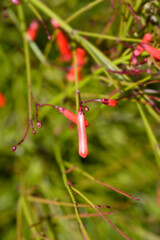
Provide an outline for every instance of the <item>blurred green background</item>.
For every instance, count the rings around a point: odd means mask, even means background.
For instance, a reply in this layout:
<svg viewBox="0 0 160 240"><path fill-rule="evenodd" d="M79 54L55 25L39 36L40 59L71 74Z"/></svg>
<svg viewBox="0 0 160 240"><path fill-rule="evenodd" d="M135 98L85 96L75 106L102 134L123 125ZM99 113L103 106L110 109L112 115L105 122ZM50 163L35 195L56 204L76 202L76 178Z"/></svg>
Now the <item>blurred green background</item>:
<svg viewBox="0 0 160 240"><path fill-rule="evenodd" d="M23 195L29 193L33 187L37 186L33 193L44 199L56 199L62 202L72 202L64 185L61 172L56 160L55 151L59 149L63 160L77 166L98 179L140 199L138 202L121 195L88 179L75 170L67 175L73 185L95 204L108 204L112 209L100 209L103 213L111 210L115 213L107 217L131 239L138 240L160 240L160 208L158 204L159 172L154 152L150 144L144 124L135 102L127 99L118 102L117 106L113 108L107 106L103 107L98 103L91 103L87 105L91 109L85 115L90 124L87 131L89 154L85 160L78 155L78 137L76 125L72 126L66 118L55 109L43 108L39 110L39 119L42 123L42 129L36 129L35 137L30 130L24 143L17 147L16 151L12 153L11 148L24 136L28 123L28 112L26 71L22 35L19 29L19 20L17 12L17 7L11 4L8 10L9 18L3 18L2 10L0 18L1 25L0 30L0 90L6 98L6 105L0 109L0 213L0 234L2 240L18 239L17 229L22 229L20 239L46 239L56 239L67 240L74 239L78 240L82 238L76 218L70 219L62 216L68 216L75 213L73 208L50 205L46 205L39 203L32 203L25 197L26 205L20 207L19 202ZM30 47L30 54L32 85L32 91L38 103L47 103L52 102L76 113L74 83L67 83L65 70L70 65L59 62L59 52L54 37L53 38L49 54L46 58L50 64L46 65L41 62ZM120 31L120 21L126 24L130 16L126 6L115 1L116 10L112 9L110 1L103 1L94 7L83 13L69 24L75 29L92 32L102 33L111 17L117 12L114 21L106 34L116 36L120 33L123 37L123 26ZM95 62L87 52L86 57L86 64L83 70L84 79L80 83L81 96L83 100L104 96L108 97L114 89L113 85L100 80L94 76L94 70ZM124 239L105 220L100 217L82 219L91 239L108 239L115 240ZM80 1L62 0L42 1L63 19L67 18L91 1L85 0ZM112 60L118 59L125 51L126 47L113 41L105 40L98 46L97 39L88 39L94 44ZM48 44L46 33L40 24L40 29L35 43L43 54ZM145 110L146 115L157 141L160 139L160 132L159 123ZM22 1L26 25L36 17L26 3ZM27 212L31 217L32 224L41 220L37 227L37 232L42 235L37 237L31 227L27 217ZM134 27L138 32L137 36L131 34L124 37L143 37L133 19L130 30ZM48 30L52 33L49 17L42 12L40 13L46 23ZM79 208L79 213L94 213L93 208ZM83 198L73 192L77 203L86 203ZM155 31L155 26L150 23L145 31ZM2 9L10 3L3 0L0 4ZM141 22L145 22L145 11L141 11ZM21 214L21 226L17 225L18 214ZM33 105L33 114L34 124L36 127L34 104ZM138 1L126 1L134 6ZM137 81L136 76L131 76L132 82ZM150 1L158 7L158 1ZM139 1L141 7L145 1ZM158 83L153 88L159 89Z"/></svg>

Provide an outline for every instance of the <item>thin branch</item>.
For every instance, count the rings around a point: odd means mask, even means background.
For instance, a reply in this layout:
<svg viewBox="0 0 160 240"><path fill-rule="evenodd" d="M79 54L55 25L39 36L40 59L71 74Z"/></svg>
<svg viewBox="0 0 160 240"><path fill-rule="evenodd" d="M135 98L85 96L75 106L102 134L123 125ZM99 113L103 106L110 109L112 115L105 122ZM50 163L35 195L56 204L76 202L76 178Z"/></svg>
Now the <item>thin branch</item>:
<svg viewBox="0 0 160 240"><path fill-rule="evenodd" d="M71 188L68 184L67 177L65 172L65 168L60 152L59 146L57 145L56 144L55 150L55 154L56 160L60 168L62 176L63 181L66 188L71 198L74 205L75 213L77 218L78 224L79 222L80 229L83 234L82 233L82 237L84 233L85 238L83 239L90 240L90 238L87 232L81 219L77 208L77 204L74 196L72 192Z"/></svg>
<svg viewBox="0 0 160 240"><path fill-rule="evenodd" d="M101 212L100 212L94 204L85 196L78 190L72 186L71 188L78 194L87 202L94 208L92 209L95 209L99 215L107 221L117 232L125 238L125 239L130 240L130 238L125 234L117 227Z"/></svg>

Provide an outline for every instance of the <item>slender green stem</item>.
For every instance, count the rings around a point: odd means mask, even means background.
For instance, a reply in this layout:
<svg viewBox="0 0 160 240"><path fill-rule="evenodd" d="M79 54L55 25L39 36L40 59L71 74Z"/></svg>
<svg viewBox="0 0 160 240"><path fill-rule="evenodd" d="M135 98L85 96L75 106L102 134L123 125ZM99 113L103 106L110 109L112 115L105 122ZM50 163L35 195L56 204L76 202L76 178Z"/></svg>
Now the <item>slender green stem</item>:
<svg viewBox="0 0 160 240"><path fill-rule="evenodd" d="M75 188L71 186L72 189L77 193L87 202L91 205L93 209L95 209L96 212L110 224L118 233L122 235L125 239L130 240L130 238L126 235L117 227L101 212L100 212L96 206L83 194L78 190Z"/></svg>
<svg viewBox="0 0 160 240"><path fill-rule="evenodd" d="M160 168L160 150L159 145L150 126L146 116L145 115L145 114L140 104L138 103L137 102L137 106L143 120L148 136L150 142L152 147L155 154L155 155L157 162L158 167Z"/></svg>
<svg viewBox="0 0 160 240"><path fill-rule="evenodd" d="M51 48L53 44L53 42L54 42L56 37L57 31L54 31L52 35L50 36L52 36L51 40L47 42L46 47L45 45L44 54L44 55L46 59L51 51Z"/></svg>
<svg viewBox="0 0 160 240"><path fill-rule="evenodd" d="M34 41L29 41L29 45L32 50L37 57L40 61L41 62L46 65L49 65L49 61L48 63L47 60L43 53L38 46Z"/></svg>
<svg viewBox="0 0 160 240"><path fill-rule="evenodd" d="M73 51L73 56L74 70L75 82L75 86L76 100L76 114L77 114L79 106L79 98L77 93L78 87L78 70L77 61L76 52L76 48L75 44L71 44L73 45L73 49L72 53Z"/></svg>
<svg viewBox="0 0 160 240"><path fill-rule="evenodd" d="M76 201L71 189L71 188L68 184L67 176L66 175L65 168L61 155L60 150L58 145L56 145L55 150L55 157L58 164L60 168L62 176L63 181L66 188L69 194L74 205L75 212L77 219L78 222L81 230L84 235L86 240L90 240L90 238L88 234L80 217L77 207Z"/></svg>
<svg viewBox="0 0 160 240"><path fill-rule="evenodd" d="M18 201L17 208L17 240L21 240L22 239L21 230L22 223L21 219L22 215L22 210L21 197L20 197Z"/></svg>
<svg viewBox="0 0 160 240"><path fill-rule="evenodd" d="M100 3L104 1L105 0L97 0L95 1L94 1L84 6L80 9L74 13L69 17L66 19L67 24L68 23L72 21L86 11L90 9Z"/></svg>
<svg viewBox="0 0 160 240"><path fill-rule="evenodd" d="M23 39L24 47L25 60L26 64L27 86L28 84L28 99L29 115L29 120L32 120L32 109L31 98L32 100L31 93L31 77L30 60L29 51L28 42L26 38L26 27L23 11L21 4L19 7L18 5L18 11L20 22Z"/></svg>
<svg viewBox="0 0 160 240"><path fill-rule="evenodd" d="M56 200L51 200L38 197L32 196L28 196L27 199L32 202L42 203L45 204L49 204L59 206L74 207L75 207L73 203L67 202L60 202ZM76 203L77 207L80 208L91 207L90 205L86 204L82 204ZM106 205L99 205L96 207L105 207L106 209Z"/></svg>
<svg viewBox="0 0 160 240"><path fill-rule="evenodd" d="M28 1L27 2L27 3L29 7L35 15L36 16L38 20L42 21L42 18L40 14L34 6Z"/></svg>
<svg viewBox="0 0 160 240"><path fill-rule="evenodd" d="M135 198L132 196L122 191L121 190L111 186L107 184L100 181L94 177L90 174L83 170L77 167L74 169L79 172L83 175L87 177L89 179L95 182L96 183L97 183L106 187L113 190L114 191L119 193L123 195L132 199L136 200L136 201L140 199ZM67 162L65 162L65 165L69 167L73 167L71 166L73 165Z"/></svg>
<svg viewBox="0 0 160 240"><path fill-rule="evenodd" d="M28 42L29 46L37 57L43 64L48 65L49 65L49 64L46 59L44 55L38 46L34 41L30 41ZM9 16L17 28L20 33L21 33L21 30L20 23L17 16L16 15L16 14L9 9L8 8L8 12ZM47 42L49 43L52 41Z"/></svg>
<svg viewBox="0 0 160 240"><path fill-rule="evenodd" d="M134 18L132 17L134 16L130 15L129 20L128 20L126 25L124 29L123 28L123 32L122 35L125 36L126 36L129 31L130 28ZM135 4L134 11L137 11L139 8L142 2L142 0L137 0L139 1L135 1Z"/></svg>
<svg viewBox="0 0 160 240"><path fill-rule="evenodd" d="M130 54L123 56L121 56L121 57L114 60L113 61L114 64L117 65L122 63L126 63L128 66L128 62L131 56L131 52Z"/></svg>
<svg viewBox="0 0 160 240"><path fill-rule="evenodd" d="M151 115L160 123L160 115L149 105L145 105L146 108Z"/></svg>
<svg viewBox="0 0 160 240"><path fill-rule="evenodd" d="M122 37L118 37L107 35L96 33L87 32L83 31L76 30L77 33L84 36L87 36L95 38L99 38L109 40L119 41L118 40L129 42L141 42L141 39L131 38Z"/></svg>
<svg viewBox="0 0 160 240"><path fill-rule="evenodd" d="M28 203L25 197L23 195L21 202L22 200L22 207L24 211L24 214L29 225L30 226L34 224L32 218L32 216L29 209ZM39 237L37 236L37 232L35 227L32 227L31 230L32 232L35 236L37 240L39 240Z"/></svg>
<svg viewBox="0 0 160 240"><path fill-rule="evenodd" d="M96 179L91 175L85 171L76 166L75 170L85 176L89 179L93 181ZM74 166L70 163L66 161L64 163L66 167L70 168Z"/></svg>
<svg viewBox="0 0 160 240"><path fill-rule="evenodd" d="M67 33L71 33L72 32L72 28L62 19L48 7L45 4L40 1L34 0L24 0L27 2L31 2L38 8L42 11L46 13L49 17L55 19L60 25Z"/></svg>
<svg viewBox="0 0 160 240"><path fill-rule="evenodd" d="M140 84L145 82L151 79L151 77L149 76L145 78L138 81L134 83L132 83L128 86L123 89L123 92L127 92L127 91L136 87L138 88ZM118 92L113 95L114 97L115 98L116 98L121 94Z"/></svg>
<svg viewBox="0 0 160 240"><path fill-rule="evenodd" d="M118 35L121 36L123 31L124 19L123 17L120 18L119 30ZM123 16L124 12L124 7L125 7L123 3L119 8L119 13L120 11L121 16Z"/></svg>

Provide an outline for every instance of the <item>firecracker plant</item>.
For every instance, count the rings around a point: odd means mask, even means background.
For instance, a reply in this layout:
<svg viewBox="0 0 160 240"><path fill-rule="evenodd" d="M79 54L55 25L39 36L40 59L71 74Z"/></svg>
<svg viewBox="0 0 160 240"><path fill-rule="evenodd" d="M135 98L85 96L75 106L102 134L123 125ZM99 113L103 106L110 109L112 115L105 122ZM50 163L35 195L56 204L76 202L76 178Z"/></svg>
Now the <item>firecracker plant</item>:
<svg viewBox="0 0 160 240"><path fill-rule="evenodd" d="M35 138L40 140L42 131L47 132L48 125L54 127L51 122L47 123L48 115L55 120L64 122L63 129L68 129L66 135L57 127L54 133L53 148L50 152L36 145L37 150L45 155L53 156L56 161L56 166L50 169L57 178L60 174L71 201L65 197L59 201L58 190L61 185L56 179L54 199L52 194L47 194L45 187L41 182L35 182L33 187L28 186L26 177L18 186L19 199L17 205L17 227L15 240L28 239L86 239L146 239L143 233L140 238L140 229L136 232L131 216L128 227L125 220L116 220L116 214L120 209L124 216L127 205L127 199L136 200L131 203L134 209L140 205L142 194L131 191L131 195L120 189L118 182L107 183L107 177L102 182L104 162L99 177L94 177L95 168L87 172L85 165L85 160L90 165L94 156L94 152L97 148L97 141L93 131L99 132L99 136L103 131L103 124L99 123L105 114L109 111L116 115L117 110L123 118L123 104L135 104L137 112L142 118L156 161L154 163L159 175L160 159L160 147L149 122L150 118L159 123L160 119L159 91L160 59L160 32L159 17L160 5L158 0L148 2L144 1L106 1L100 0L90 1L65 19L53 8L55 1L25 0L10 0L4 4L3 19L13 22L19 31L17 34L22 35L21 52L23 44L23 55L25 62L26 78L26 85L28 97L28 125L23 126L24 133L15 130L10 154L21 155L22 147L24 156L30 149ZM109 8L112 13L105 24L105 28L99 33L92 31L92 23L89 32L84 25L76 24L76 18L101 5ZM34 63L40 62L39 71L43 71L48 76L53 67L60 75L64 85L53 79L55 87L52 99L50 99L51 91L45 99L45 84L35 84ZM106 205L99 196L98 192L105 191L106 188L110 189L112 194L117 198L123 196L116 207L110 200ZM58 212L61 207L66 215L66 219L76 219L75 225L70 227L64 224L65 215L59 217ZM97 231L94 236L93 224L96 229L96 223L90 223L90 217L101 218L106 221L106 226L101 219ZM5 107L7 101L4 95L0 92L0 108ZM67 156L72 147L77 161L71 161ZM104 142L106 136L101 139L102 148L105 153L105 158L108 159L108 154ZM115 138L108 137L108 143L116 147ZM91 186L91 182L98 183L97 189L88 190ZM64 229L60 231L55 228L56 224L62 224ZM110 29L119 24L116 33ZM95 155L100 157L95 161L101 161L101 151ZM68 212L67 207L74 208L74 213ZM46 171L44 176L49 179L51 174ZM35 137L30 140L30 128ZM107 228L100 235L100 230L102 226ZM139 216L135 215L134 222L139 221ZM158 229L155 238L149 237L148 239L158 239ZM27 138L29 138L29 147L26 148ZM77 176L78 172L82 176L81 180ZM99 206L95 200L100 200ZM106 212L100 208L110 210ZM86 209L93 209L93 213ZM97 123L98 129L93 126ZM104 44L106 39L108 47ZM72 136L74 140L68 141ZM108 35L109 30L113 35ZM45 203L49 207L43 207ZM74 134L76 132L76 143ZM97 196L91 200L93 195ZM131 180L136 182L136 178ZM110 199L108 195L107 201Z"/></svg>

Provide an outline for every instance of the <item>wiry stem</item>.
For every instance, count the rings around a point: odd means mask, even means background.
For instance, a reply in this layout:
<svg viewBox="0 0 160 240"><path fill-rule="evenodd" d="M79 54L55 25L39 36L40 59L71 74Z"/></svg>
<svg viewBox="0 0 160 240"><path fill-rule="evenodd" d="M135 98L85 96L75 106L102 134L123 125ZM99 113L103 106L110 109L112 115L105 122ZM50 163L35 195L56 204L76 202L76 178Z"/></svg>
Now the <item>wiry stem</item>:
<svg viewBox="0 0 160 240"><path fill-rule="evenodd" d="M137 201L141 199L134 198L133 196L132 196L124 192L119 189L113 187L109 185L98 180L91 175L85 171L81 170L81 169L77 167L76 166L75 171L81 172L80 173L85 176L89 179L102 185L107 187L107 188L111 189L116 192L121 193L121 194ZM68 167L72 167L72 164L69 163L65 161L65 165Z"/></svg>
<svg viewBox="0 0 160 240"><path fill-rule="evenodd" d="M30 58L29 51L28 42L26 38L26 28L24 16L22 6L20 6L22 5L18 6L18 11L21 27L23 39L24 47L25 58L26 66L27 81L28 89L28 99L29 115L29 120L32 120L32 113L31 96L31 75Z"/></svg>
<svg viewBox="0 0 160 240"><path fill-rule="evenodd" d="M62 202L60 202L56 200L43 199L43 198L33 196L29 196L28 199L28 200L32 202L36 202L46 204L50 204L58 206L74 207L75 207L74 203ZM90 207L88 208L92 207L91 205L87 204L82 204L76 203L76 207L79 208ZM110 208L110 206L106 205L96 205L97 208Z"/></svg>
<svg viewBox="0 0 160 240"><path fill-rule="evenodd" d="M21 202L22 200L22 206L24 213L26 219L29 225L31 226L33 223L32 215L29 209L28 203L25 197L23 195ZM37 234L37 230L34 226L34 228L31 228L32 233L36 236L35 239L36 238L38 240L40 240L39 236L37 236L36 237Z"/></svg>
<svg viewBox="0 0 160 240"><path fill-rule="evenodd" d="M130 238L125 234L117 227L101 212L100 212L94 204L83 194L78 190L72 186L70 187L78 194L87 202L94 208L92 209L95 209L99 215L107 221L118 233L122 235L125 239L130 240Z"/></svg>
<svg viewBox="0 0 160 240"><path fill-rule="evenodd" d="M51 40L52 38L49 32L45 23L43 19L35 7L28 1L27 2L27 3L30 8L33 12L37 18L43 26L46 33L48 37L48 40Z"/></svg>
<svg viewBox="0 0 160 240"><path fill-rule="evenodd" d="M134 38L118 37L107 35L96 33L87 32L78 30L75 31L80 35L87 36L95 38L101 38L103 39L116 41L120 40L130 42L141 42L141 40L139 39Z"/></svg>
<svg viewBox="0 0 160 240"><path fill-rule="evenodd" d="M73 44L74 49L73 50L73 59L74 67L75 81L75 91L77 94L78 88L78 68L77 64L76 51L75 44ZM78 96L76 93L76 114L77 114L79 106Z"/></svg>
<svg viewBox="0 0 160 240"><path fill-rule="evenodd" d="M71 190L71 186L68 185L68 182L67 177L65 172L65 168L60 152L59 146L57 145L56 144L55 151L55 155L56 159L61 171L64 184L71 198L74 205L75 212L77 219L78 222L81 230L85 237L84 239L89 240L90 240L90 238L87 232L81 219L77 208L77 204L74 196Z"/></svg>
<svg viewBox="0 0 160 240"><path fill-rule="evenodd" d="M100 3L104 1L105 0L96 0L84 6L80 9L74 13L68 18L66 20L67 24L68 23L72 21L86 11L90 9Z"/></svg>
<svg viewBox="0 0 160 240"><path fill-rule="evenodd" d="M21 199L20 197L17 205L17 240L21 240L22 238L21 228L22 224L22 208Z"/></svg>
<svg viewBox="0 0 160 240"><path fill-rule="evenodd" d="M15 145L12 147L12 151L14 152L16 150L17 146L21 144L23 142L24 142L25 139L28 133L29 129L31 125L31 123L34 131L34 128L32 123L32 120L29 120L28 126L23 138Z"/></svg>

